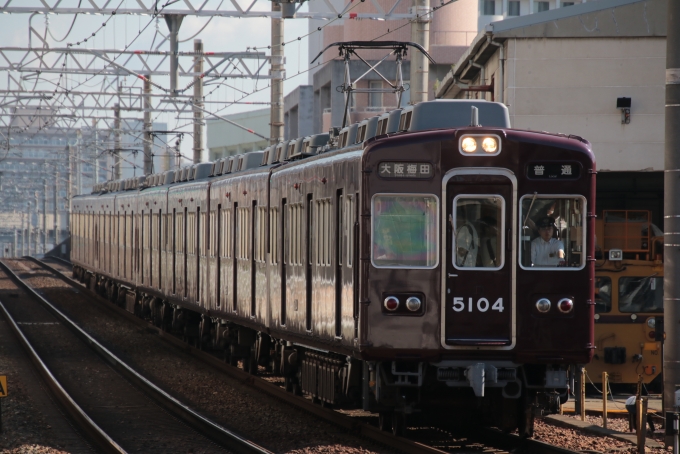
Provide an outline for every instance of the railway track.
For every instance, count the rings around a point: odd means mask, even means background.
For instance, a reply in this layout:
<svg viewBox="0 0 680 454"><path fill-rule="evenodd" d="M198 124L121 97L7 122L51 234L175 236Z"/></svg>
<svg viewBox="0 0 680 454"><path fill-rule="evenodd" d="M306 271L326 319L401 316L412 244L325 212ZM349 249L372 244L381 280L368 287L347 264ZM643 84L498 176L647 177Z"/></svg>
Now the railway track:
<svg viewBox="0 0 680 454"><path fill-rule="evenodd" d="M376 426L363 421L361 417L355 417L315 404L310 400L301 398L285 391L283 387L259 377L248 374L237 368L230 366L217 356L189 345L179 338L152 325L84 288L81 284L66 275L71 271L66 261L49 258L53 265L31 258L33 262L54 273L59 279L89 294L110 311L132 323L139 328L188 353L247 386L261 391L354 434L373 441L389 448L388 452L428 453L465 452L505 452L547 454L568 454L577 452L529 439L522 439L518 436L505 434L495 430L482 430L471 436L459 437L440 430L428 429L413 431L417 440L396 437L389 433L379 430Z"/></svg>
<svg viewBox="0 0 680 454"><path fill-rule="evenodd" d="M17 284L17 290L10 302L0 300L0 310L30 355L50 389L66 411L89 440L102 452L168 452L172 451L262 453L272 452L218 425L188 408L143 377L82 329L21 278L5 262L0 262L0 267ZM36 270L24 269L35 277Z"/></svg>

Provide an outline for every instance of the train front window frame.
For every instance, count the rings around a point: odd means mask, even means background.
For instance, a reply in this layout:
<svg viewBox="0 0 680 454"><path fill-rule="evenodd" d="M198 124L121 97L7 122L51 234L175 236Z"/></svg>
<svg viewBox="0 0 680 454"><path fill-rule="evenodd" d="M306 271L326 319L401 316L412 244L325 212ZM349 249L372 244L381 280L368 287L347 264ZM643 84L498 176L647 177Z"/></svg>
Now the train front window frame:
<svg viewBox="0 0 680 454"><path fill-rule="evenodd" d="M587 201L584 196L576 194L540 194L535 193L522 196L519 202L519 248L518 255L519 265L523 270L542 271L578 271L584 269L586 265ZM550 263L546 265L536 264L532 256L532 243L536 244L540 238L540 227L536 224L548 217L553 226L553 239L558 241L551 242L551 246L543 252L548 255Z"/></svg>
<svg viewBox="0 0 680 454"><path fill-rule="evenodd" d="M656 273L648 276L620 276L618 280L618 308L620 313L663 313L663 277Z"/></svg>
<svg viewBox="0 0 680 454"><path fill-rule="evenodd" d="M435 269L439 264L440 245L439 208L439 197L434 194L422 193L379 193L373 195L371 202L371 261L374 268L391 269ZM419 225L414 215L425 216ZM417 209L425 209L418 214ZM389 235L390 240L386 240L385 235Z"/></svg>
<svg viewBox="0 0 680 454"><path fill-rule="evenodd" d="M455 197L453 201L453 216L452 220L455 231L452 243L451 259L454 267L461 270L475 269L481 271L491 271L503 269L505 254L505 199L499 194L466 194Z"/></svg>
<svg viewBox="0 0 680 454"><path fill-rule="evenodd" d="M595 276L595 313L609 313L612 309L612 289L613 289L611 276Z"/></svg>

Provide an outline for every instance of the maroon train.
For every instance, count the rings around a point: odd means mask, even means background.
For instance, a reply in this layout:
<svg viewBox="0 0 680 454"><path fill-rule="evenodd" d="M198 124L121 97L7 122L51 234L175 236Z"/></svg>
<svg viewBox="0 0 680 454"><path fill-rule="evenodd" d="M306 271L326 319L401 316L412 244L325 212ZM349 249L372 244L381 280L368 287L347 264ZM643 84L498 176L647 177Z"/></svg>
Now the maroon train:
<svg viewBox="0 0 680 454"><path fill-rule="evenodd" d="M258 365L284 377L287 389L336 406L359 406L379 413L380 425L399 434L407 425L435 418L441 423L462 417L531 436L534 416L554 411L566 400L576 366L590 361L593 347L595 163L589 143L579 137L510 129L508 111L502 104L479 101L436 101L398 110L346 127L335 136L326 134L293 140L264 150L182 170L97 186L94 193L72 200L72 258L75 276L114 302L206 348L222 350L227 360L256 374ZM549 218L554 236L540 250L539 230Z"/></svg>

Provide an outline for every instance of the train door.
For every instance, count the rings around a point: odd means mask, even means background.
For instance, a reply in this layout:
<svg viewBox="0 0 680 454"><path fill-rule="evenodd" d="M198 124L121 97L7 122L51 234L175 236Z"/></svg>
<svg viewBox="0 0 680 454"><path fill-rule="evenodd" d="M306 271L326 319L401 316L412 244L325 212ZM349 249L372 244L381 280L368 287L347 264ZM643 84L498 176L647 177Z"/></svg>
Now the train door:
<svg viewBox="0 0 680 454"><path fill-rule="evenodd" d="M475 169L454 171L444 180L446 249L444 268L446 272L444 295L444 315L442 330L444 348L480 348L509 349L515 345L515 315L514 298L515 262L512 245L514 241L513 231L516 208L516 184L513 176L502 170Z"/></svg>

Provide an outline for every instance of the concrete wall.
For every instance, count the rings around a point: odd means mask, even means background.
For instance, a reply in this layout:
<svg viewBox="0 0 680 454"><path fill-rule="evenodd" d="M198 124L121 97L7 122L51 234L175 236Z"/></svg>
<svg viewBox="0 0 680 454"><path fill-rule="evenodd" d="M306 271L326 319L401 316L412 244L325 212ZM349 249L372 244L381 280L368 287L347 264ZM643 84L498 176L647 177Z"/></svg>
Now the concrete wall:
<svg viewBox="0 0 680 454"><path fill-rule="evenodd" d="M507 40L506 69L507 84L506 98L513 127L517 128L576 134L592 142L599 170L663 170L665 69L666 42L664 38L646 38L556 39L511 39ZM621 112L616 107L617 97L631 97L632 101L630 124L621 124Z"/></svg>

